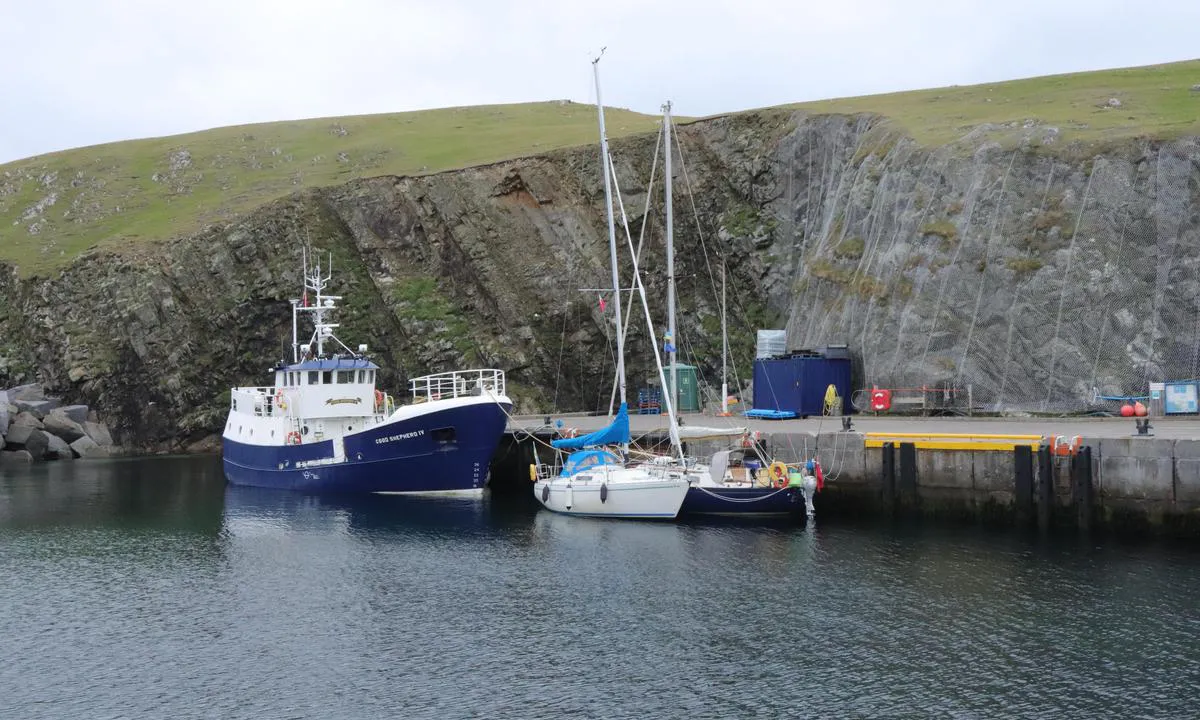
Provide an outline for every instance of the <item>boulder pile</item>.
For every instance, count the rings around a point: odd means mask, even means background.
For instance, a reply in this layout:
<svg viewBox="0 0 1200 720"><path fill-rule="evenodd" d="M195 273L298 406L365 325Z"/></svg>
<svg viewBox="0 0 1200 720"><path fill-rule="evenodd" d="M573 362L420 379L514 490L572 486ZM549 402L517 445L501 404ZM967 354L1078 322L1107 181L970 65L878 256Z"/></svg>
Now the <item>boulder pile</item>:
<svg viewBox="0 0 1200 720"><path fill-rule="evenodd" d="M87 405L63 405L59 399L48 397L40 384L28 384L0 391L0 460L7 461L32 462L44 460L108 457L118 452L107 427Z"/></svg>

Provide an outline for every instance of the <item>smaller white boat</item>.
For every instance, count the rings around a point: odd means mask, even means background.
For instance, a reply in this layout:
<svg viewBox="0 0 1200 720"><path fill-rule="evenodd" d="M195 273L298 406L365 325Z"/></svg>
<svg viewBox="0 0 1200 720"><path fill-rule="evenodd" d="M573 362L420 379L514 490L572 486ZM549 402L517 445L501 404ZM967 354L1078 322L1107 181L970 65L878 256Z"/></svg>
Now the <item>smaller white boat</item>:
<svg viewBox="0 0 1200 720"><path fill-rule="evenodd" d="M553 476L548 465L533 466L534 494L546 509L570 515L639 519L672 519L677 516L690 487L688 474L679 472L671 466L646 463L629 464L621 449L629 440L629 424L627 406L622 404L613 422L606 428L578 438L556 440L552 443L559 449L575 449L564 462L560 472Z"/></svg>

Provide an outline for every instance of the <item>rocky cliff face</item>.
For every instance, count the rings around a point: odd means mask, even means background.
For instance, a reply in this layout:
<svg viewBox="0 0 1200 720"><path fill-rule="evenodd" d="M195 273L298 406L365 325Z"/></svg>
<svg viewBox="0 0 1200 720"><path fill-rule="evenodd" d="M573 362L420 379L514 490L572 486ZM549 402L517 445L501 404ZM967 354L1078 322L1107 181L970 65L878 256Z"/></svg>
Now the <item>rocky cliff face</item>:
<svg viewBox="0 0 1200 720"><path fill-rule="evenodd" d="M1144 394L1147 380L1200 376L1200 311L1196 273L1198 141L1130 143L1101 150L1045 145L1055 136L1048 128L1028 127L1024 142L992 143L983 132L945 148L923 149L876 116L809 116L775 111L708 120L679 128L684 164L676 160L676 245L682 361L699 364L702 379L720 386L719 264L728 262L730 335L737 376L747 382L757 328L786 327L791 349L847 343L857 359L857 383L890 387L971 385L975 403L992 409L1083 410L1095 395ZM345 296L340 335L350 343L368 343L390 391L402 391L412 376L470 365L505 369L520 412L606 408L612 377L611 303L602 314L595 289L610 285L598 151L583 148L460 171L412 178L383 177L297 194L232 223L165 243L85 254L57 277L22 280L10 271L0 275L0 387L37 380L68 401L89 404L106 417L119 442L142 449L210 446L222 426L231 385L267 382L267 367L288 353L291 299L299 293L301 244L332 255L337 294ZM625 206L636 243L645 209L655 137L635 137L613 146ZM654 181L642 267L661 334L665 291L660 180ZM630 330L630 387L643 386L654 368L649 339L639 313Z"/></svg>

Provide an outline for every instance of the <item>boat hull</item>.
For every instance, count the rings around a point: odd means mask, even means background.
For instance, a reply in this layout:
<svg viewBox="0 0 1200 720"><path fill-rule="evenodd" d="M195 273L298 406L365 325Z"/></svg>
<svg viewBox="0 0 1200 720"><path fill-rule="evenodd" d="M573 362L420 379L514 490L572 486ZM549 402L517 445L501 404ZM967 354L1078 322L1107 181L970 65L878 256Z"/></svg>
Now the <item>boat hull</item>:
<svg viewBox="0 0 1200 720"><path fill-rule="evenodd" d="M544 507L555 512L575 516L638 519L672 519L677 516L687 490L686 481L665 479L661 480L629 482L566 482L560 478L553 481L540 481L534 484L534 495Z"/></svg>
<svg viewBox="0 0 1200 720"><path fill-rule="evenodd" d="M689 487L680 511L680 516L715 515L745 517L787 517L796 516L803 518L806 514L803 496L799 488L723 487Z"/></svg>
<svg viewBox="0 0 1200 720"><path fill-rule="evenodd" d="M336 461L333 440L291 445L255 445L224 438L223 459L226 476L231 484L320 493L479 494L487 483L490 463L505 429L509 405L488 402L440 409L431 406L426 413L382 424L344 437L342 459ZM454 428L454 440L446 442L446 428Z"/></svg>

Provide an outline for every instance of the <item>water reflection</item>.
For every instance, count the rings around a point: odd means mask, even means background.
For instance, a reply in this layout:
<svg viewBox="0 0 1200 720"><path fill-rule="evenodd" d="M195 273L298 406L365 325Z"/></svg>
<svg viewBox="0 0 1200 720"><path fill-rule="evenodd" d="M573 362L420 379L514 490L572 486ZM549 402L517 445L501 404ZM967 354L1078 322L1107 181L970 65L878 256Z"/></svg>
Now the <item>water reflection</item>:
<svg viewBox="0 0 1200 720"><path fill-rule="evenodd" d="M235 535L261 532L268 528L283 532L296 531L353 534L383 538L392 535L398 538L407 535L437 536L468 538L489 535L490 505L488 499L357 495L304 495L293 492L231 485L224 492L225 528Z"/></svg>
<svg viewBox="0 0 1200 720"><path fill-rule="evenodd" d="M71 527L102 527L136 529L160 528L174 532L184 531L215 535L220 529L225 480L218 460L211 458L179 457L157 457L153 458L46 462L32 465L6 465L0 473L0 529Z"/></svg>
<svg viewBox="0 0 1200 720"><path fill-rule="evenodd" d="M1162 547L1067 543L961 528L813 524L806 528L718 522L620 522L568 517L540 510L531 498L312 497L286 492L226 486L215 459L157 458L150 460L47 464L0 477L0 631L7 662L0 664L0 717L212 716L217 717L684 717L808 716L1094 717L1109 714L1181 718L1195 714L1191 688L1200 676L1200 576L1196 554Z"/></svg>

